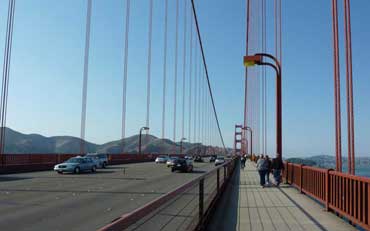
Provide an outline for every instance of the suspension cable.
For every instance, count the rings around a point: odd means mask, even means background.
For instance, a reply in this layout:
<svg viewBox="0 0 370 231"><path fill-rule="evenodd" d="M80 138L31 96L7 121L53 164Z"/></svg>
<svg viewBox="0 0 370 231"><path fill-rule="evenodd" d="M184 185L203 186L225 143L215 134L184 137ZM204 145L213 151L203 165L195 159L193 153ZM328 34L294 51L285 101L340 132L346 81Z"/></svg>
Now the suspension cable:
<svg viewBox="0 0 370 231"><path fill-rule="evenodd" d="M183 49L183 79L182 88L183 86L182 93L182 122L181 139L183 139L185 134L185 100L186 84L186 80L185 82L186 76L186 52L187 30L187 1L184 1L184 30Z"/></svg>
<svg viewBox="0 0 370 231"><path fill-rule="evenodd" d="M146 118L146 127L148 127L150 126L149 122L150 116L150 103L151 77L151 66L152 46L152 37L153 11L153 0L150 0L149 13L149 21L148 40L148 51L147 70L147 99ZM148 130L145 131L148 133Z"/></svg>
<svg viewBox="0 0 370 231"><path fill-rule="evenodd" d="M218 131L224 148L226 151L226 148L224 142L224 141L219 123L219 122L213 96L212 89L210 83L207 66L205 58L204 51L202 43L200 31L198 22L195 7L194 0L191 0L193 13L194 18L196 26L198 38L199 43L201 51L203 61L203 65L205 69L206 73L207 82L212 104L214 114L217 125Z"/></svg>
<svg viewBox="0 0 370 231"><path fill-rule="evenodd" d="M84 154L85 152L85 135L86 117L87 95L88 72L89 59L90 39L91 18L92 8L92 0L88 0L87 5L86 25L85 46L84 61L83 80L82 101L81 125L80 144L80 154Z"/></svg>
<svg viewBox="0 0 370 231"><path fill-rule="evenodd" d="M198 50L196 46L195 45L194 58L194 90L193 105L192 105L194 109L193 117L194 119L193 124L194 126L193 131L194 143L198 142L197 141L196 136L196 126L197 104L197 100L196 102L197 96L197 89L198 75L197 77L198 71Z"/></svg>
<svg viewBox="0 0 370 231"><path fill-rule="evenodd" d="M190 25L191 23L190 30L190 52L189 71L189 95L188 110L189 115L188 120L188 139L190 143L191 141L191 112L192 114L191 105L192 99L191 95L192 81L192 66L193 64L192 59L193 53L192 55L193 45L193 21L191 16L190 19Z"/></svg>
<svg viewBox="0 0 370 231"><path fill-rule="evenodd" d="M165 124L166 104L166 81L167 75L166 77L167 71L167 34L168 14L168 0L165 0L165 20L164 25L165 23L164 36L164 47L163 74L163 85L162 112L162 139L166 138L165 137Z"/></svg>
<svg viewBox="0 0 370 231"><path fill-rule="evenodd" d="M174 72L174 107L173 126L173 141L176 142L176 128L177 122L176 124L177 105L177 91L178 65L178 41L179 13L179 0L176 0L176 16L175 43L175 53Z"/></svg>
<svg viewBox="0 0 370 231"><path fill-rule="evenodd" d="M13 34L14 21L15 7L15 0L9 0L8 7L8 12L6 32L5 46L4 51L3 70L3 74L1 94L1 113L0 118L1 122L0 143L0 155L5 153L5 136L7 108L8 92L9 81L11 53L12 48Z"/></svg>
<svg viewBox="0 0 370 231"><path fill-rule="evenodd" d="M124 153L124 142L125 134L126 114L126 104L127 88L128 68L128 61L129 35L130 15L130 1L132 0L127 0L126 3L126 9L125 30L125 38L124 49L124 59L123 88L122 112L122 139L121 138L122 153Z"/></svg>

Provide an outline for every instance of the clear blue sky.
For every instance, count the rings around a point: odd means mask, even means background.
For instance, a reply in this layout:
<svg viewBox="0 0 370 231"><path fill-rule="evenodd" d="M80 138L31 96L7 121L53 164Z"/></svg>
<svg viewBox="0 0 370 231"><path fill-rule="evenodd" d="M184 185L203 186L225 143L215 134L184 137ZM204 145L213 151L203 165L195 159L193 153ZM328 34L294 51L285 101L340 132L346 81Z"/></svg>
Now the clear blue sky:
<svg viewBox="0 0 370 231"><path fill-rule="evenodd" d="M70 135L79 136L86 6L86 1L82 0L18 0L16 7L13 49L10 78L7 126L25 133L39 133L47 136L58 135ZM296 1L283 1L283 152L287 156L300 156L312 154L334 154L333 78L331 32L331 1L318 1L314 4L308 0ZM232 148L234 125L243 121L244 73L242 62L245 46L245 1L204 0L197 3L197 8L211 82L226 144ZM95 0L93 4L87 115L86 140L100 143L121 138L121 119L125 1L113 0L109 1ZM370 112L368 101L370 93L367 89L370 85L369 68L370 31L366 25L369 20L370 1L352 1L353 68L355 100L356 150L357 155L368 155L369 145ZM145 124L147 42L148 0L132 0L127 102L127 136L137 133L139 127ZM163 24L164 0L154 0L152 92L150 127L153 134L160 136L161 123L163 39ZM172 138L174 50L175 26L175 0L169 0L168 102L166 130L166 136ZM269 77L268 84L268 149L270 154L274 153L275 118L274 91L274 78L272 72L268 72ZM3 55L8 0L0 0L0 51ZM183 4L181 0L179 44L179 94L181 95L182 70ZM343 152L346 153L346 136L344 58L341 62L342 68ZM268 1L268 50L273 52L272 1ZM181 118L180 98L178 102L178 126ZM341 39L340 53L344 54L343 39ZM341 13L340 18L340 28L341 36L343 22ZM179 140L181 125L177 134Z"/></svg>

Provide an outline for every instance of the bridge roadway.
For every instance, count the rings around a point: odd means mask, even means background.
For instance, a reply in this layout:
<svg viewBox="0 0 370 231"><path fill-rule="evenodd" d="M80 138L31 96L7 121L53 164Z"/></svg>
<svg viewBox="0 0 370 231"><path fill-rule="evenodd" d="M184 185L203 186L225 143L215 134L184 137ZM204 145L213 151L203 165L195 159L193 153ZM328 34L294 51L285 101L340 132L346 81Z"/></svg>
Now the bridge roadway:
<svg viewBox="0 0 370 231"><path fill-rule="evenodd" d="M32 230L39 231L48 230L95 230L110 222L116 218L139 207L183 184L214 168L214 164L204 163L195 163L194 173L173 173L165 165L152 163L142 163L110 166L104 170L98 170L96 174L86 173L78 175L72 174L59 175L53 171L49 171L4 175L0 175L0 230L5 231Z"/></svg>

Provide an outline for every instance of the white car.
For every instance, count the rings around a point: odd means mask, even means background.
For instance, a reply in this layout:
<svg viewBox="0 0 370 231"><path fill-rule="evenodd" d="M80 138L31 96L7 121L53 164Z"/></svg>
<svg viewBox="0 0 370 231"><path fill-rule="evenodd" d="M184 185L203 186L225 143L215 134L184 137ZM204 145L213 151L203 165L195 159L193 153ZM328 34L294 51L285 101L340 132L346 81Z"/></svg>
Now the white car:
<svg viewBox="0 0 370 231"><path fill-rule="evenodd" d="M220 165L225 163L225 158L222 156L218 157L217 157L215 161L215 166Z"/></svg>
<svg viewBox="0 0 370 231"><path fill-rule="evenodd" d="M155 163L166 163L169 158L167 157L169 156L159 156L155 159Z"/></svg>

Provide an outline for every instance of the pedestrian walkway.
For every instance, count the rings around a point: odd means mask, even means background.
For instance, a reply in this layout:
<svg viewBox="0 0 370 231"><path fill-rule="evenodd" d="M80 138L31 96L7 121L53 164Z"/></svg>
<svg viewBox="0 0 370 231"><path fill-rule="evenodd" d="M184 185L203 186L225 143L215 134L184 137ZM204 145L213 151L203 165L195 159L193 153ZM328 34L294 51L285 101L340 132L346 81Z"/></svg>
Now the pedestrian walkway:
<svg viewBox="0 0 370 231"><path fill-rule="evenodd" d="M206 230L212 231L233 230L247 231L268 230L292 230L296 231L301 230L342 230L344 231L355 230L357 229L332 213L326 212L324 207L292 187L291 186L282 184L280 188L272 187L268 187L262 188L259 184L259 176L253 163L247 162L244 170L236 169L235 173L222 197Z"/></svg>

